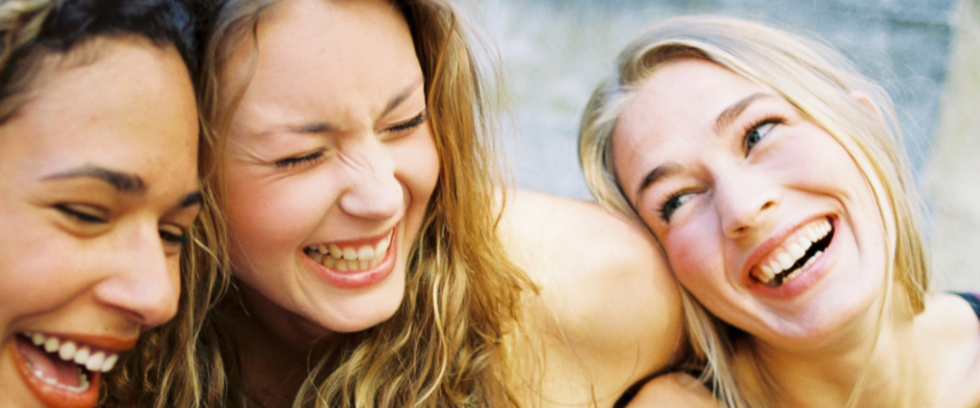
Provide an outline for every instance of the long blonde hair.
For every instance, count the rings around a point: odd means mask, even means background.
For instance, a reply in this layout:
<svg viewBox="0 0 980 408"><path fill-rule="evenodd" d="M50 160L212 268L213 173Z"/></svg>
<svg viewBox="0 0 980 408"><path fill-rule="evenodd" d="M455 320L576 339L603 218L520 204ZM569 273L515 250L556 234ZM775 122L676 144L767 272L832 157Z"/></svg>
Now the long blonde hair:
<svg viewBox="0 0 980 408"><path fill-rule="evenodd" d="M501 215L493 197L500 179L486 88L461 25L451 5L441 0L407 0L391 2L402 12L410 28L423 74L432 130L441 162L439 179L428 206L421 230L409 256L405 298L394 316L377 326L332 340L336 342L311 370L293 405L297 406L422 407L517 405L510 386L509 346L504 340L517 322L520 292L531 284L525 274L510 262L498 238L496 226ZM203 63L200 98L205 122L216 135L218 152L222 150L231 115L241 96L240 89L223 90L222 72L229 68L229 56L239 47L255 47L254 29L266 11L278 4L273 0L226 0L212 16ZM224 307L212 311L200 340L203 348L216 351L198 365L210 369L212 384L202 383L207 399L200 406L249 406L238 365L235 342L220 329L231 322ZM221 192L222 179L219 153L216 173L208 181ZM220 271L227 277L230 273L227 261ZM224 247L219 247L222 259L227 260ZM222 101L219 95L234 95ZM255 66L246 62L245 70Z"/></svg>
<svg viewBox="0 0 980 408"><path fill-rule="evenodd" d="M611 141L618 117L643 83L662 65L679 58L701 58L717 64L774 91L793 105L807 118L824 129L846 149L870 184L884 224L889 261L883 289L891 294L893 281L901 283L912 313L920 313L924 308L924 299L929 280L926 255L918 222L920 201L911 180L891 101L886 92L856 72L842 55L826 46L774 28L733 18L700 16L671 19L655 26L628 45L618 58L614 73L595 90L583 114L579 137L579 157L589 188L601 204L625 214L642 223L620 187L611 150ZM710 379L719 398L730 407L767 407L771 398L763 385L770 381L762 369L743 356L735 356L745 334L713 316L686 289L682 295L686 324L697 356L707 366L703 379ZM876 104L882 117L860 103L855 93L866 95ZM857 404L863 385L862 378L851 397L850 405ZM741 380L735 382L736 369ZM747 366L749 378L743 377Z"/></svg>

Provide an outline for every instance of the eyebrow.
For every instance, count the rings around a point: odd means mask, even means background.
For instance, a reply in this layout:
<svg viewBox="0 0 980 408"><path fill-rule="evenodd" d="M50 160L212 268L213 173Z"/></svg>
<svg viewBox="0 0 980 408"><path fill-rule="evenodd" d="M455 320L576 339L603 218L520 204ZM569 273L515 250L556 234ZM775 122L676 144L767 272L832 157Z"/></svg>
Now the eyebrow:
<svg viewBox="0 0 980 408"><path fill-rule="evenodd" d="M768 93L759 92L748 96L731 105L719 114L715 122L715 130L716 134L722 134L755 100L764 97L772 97Z"/></svg>
<svg viewBox="0 0 980 408"><path fill-rule="evenodd" d="M668 162L655 168L647 174L636 189L635 196L638 200L642 196L642 192L663 178L681 171L682 166L674 162Z"/></svg>
<svg viewBox="0 0 980 408"><path fill-rule="evenodd" d="M134 195L141 195L145 193L146 189L144 181L138 176L93 165L86 165L80 167L57 173L44 177L43 180L56 180L80 178L93 178L101 180L110 185L119 192Z"/></svg>
<svg viewBox="0 0 980 408"><path fill-rule="evenodd" d="M260 133L264 135L277 132L281 130L294 133L311 134L334 131L337 127L325 122L316 122L297 126L287 125L280 129L276 129ZM380 116L385 116L400 105L402 103L423 84L423 79L413 83L394 96L387 104Z"/></svg>

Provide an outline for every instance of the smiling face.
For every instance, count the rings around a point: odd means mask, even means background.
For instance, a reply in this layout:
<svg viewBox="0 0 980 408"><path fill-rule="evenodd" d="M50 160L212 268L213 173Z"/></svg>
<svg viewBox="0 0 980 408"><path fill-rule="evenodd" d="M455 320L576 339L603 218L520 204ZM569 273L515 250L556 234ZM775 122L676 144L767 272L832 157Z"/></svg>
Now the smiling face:
<svg viewBox="0 0 980 408"><path fill-rule="evenodd" d="M626 196L663 245L678 280L716 316L766 342L789 348L815 347L850 328L872 321L867 311L880 292L885 278L885 246L881 219L869 184L843 147L823 129L808 120L792 105L773 92L709 61L690 58L674 60L660 67L642 85L617 122L612 141L615 168Z"/></svg>
<svg viewBox="0 0 980 408"><path fill-rule="evenodd" d="M90 407L98 400L99 374L112 368L119 353L133 347L140 332L169 321L176 312L179 293L179 257L187 229L196 217L198 192L196 163L198 127L193 92L187 70L175 49L163 49L141 39L125 37L99 40L77 46L67 57L53 56L43 65L27 103L9 121L0 126L0 231L0 300L0 405L24 407ZM94 56L93 60L80 63L74 52Z"/></svg>
<svg viewBox="0 0 980 408"><path fill-rule="evenodd" d="M256 55L249 45L239 47L222 74L226 90L247 87L237 110L232 114L223 168L234 274L244 283L243 294L263 321L281 335L298 339L366 329L394 315L404 293L407 257L420 229L425 210L438 178L439 162L427 117L423 76L406 22L395 8L385 1L337 2L305 0L278 4L258 23ZM242 80L254 60L255 72L246 85Z"/></svg>

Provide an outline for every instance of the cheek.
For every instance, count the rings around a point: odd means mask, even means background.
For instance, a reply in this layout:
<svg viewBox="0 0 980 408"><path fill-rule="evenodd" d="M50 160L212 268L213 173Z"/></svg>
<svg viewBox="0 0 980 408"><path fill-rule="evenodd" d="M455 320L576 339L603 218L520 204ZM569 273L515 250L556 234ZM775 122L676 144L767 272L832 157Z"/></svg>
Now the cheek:
<svg viewBox="0 0 980 408"><path fill-rule="evenodd" d="M717 291L713 288L725 284L725 259L721 240L710 232L715 230L710 221L701 217L672 231L661 241L675 275L680 283L700 298L704 295L713 296Z"/></svg>
<svg viewBox="0 0 980 408"><path fill-rule="evenodd" d="M250 262L262 263L262 259L286 257L298 250L301 244L323 220L327 212L334 206L336 197L329 182L317 183L313 171L287 178L264 178L243 174L235 176L235 169L229 168L225 192L227 205L229 237L233 244L230 249L233 259L247 257Z"/></svg>
<svg viewBox="0 0 980 408"><path fill-rule="evenodd" d="M441 162L431 132L423 131L394 147L392 156L396 161L395 165L398 176L407 189L410 195L409 212L417 212L419 208L425 208L437 184L440 172Z"/></svg>

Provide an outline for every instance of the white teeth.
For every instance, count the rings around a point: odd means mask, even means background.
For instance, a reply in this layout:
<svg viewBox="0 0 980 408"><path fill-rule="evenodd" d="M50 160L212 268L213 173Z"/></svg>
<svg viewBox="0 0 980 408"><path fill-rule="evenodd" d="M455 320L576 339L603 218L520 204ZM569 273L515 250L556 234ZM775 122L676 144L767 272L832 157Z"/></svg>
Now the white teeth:
<svg viewBox="0 0 980 408"><path fill-rule="evenodd" d="M105 353L99 351L92 355L86 363L85 366L88 370L92 371L96 371L101 369L105 359Z"/></svg>
<svg viewBox="0 0 980 408"><path fill-rule="evenodd" d="M52 353L58 350L60 346L60 343L58 339L54 337L50 337L45 340L43 345L45 352Z"/></svg>
<svg viewBox="0 0 980 408"><path fill-rule="evenodd" d="M362 245L356 248L352 247L341 247L336 244L319 244L308 246L304 250L313 260L327 267L341 272L365 270L377 266L385 258L390 247L392 235L388 235L375 246L367 245Z"/></svg>
<svg viewBox="0 0 980 408"><path fill-rule="evenodd" d="M112 354L106 358L102 366L101 371L104 372L109 372L114 366L118 359L118 355L116 354Z"/></svg>
<svg viewBox="0 0 980 408"><path fill-rule="evenodd" d="M776 258L780 265L780 271L785 270L789 268L793 265L794 261L786 252L780 252Z"/></svg>
<svg viewBox="0 0 980 408"><path fill-rule="evenodd" d="M343 258L347 260L352 260L357 259L357 252L355 249L347 247L349 248L343 248Z"/></svg>
<svg viewBox="0 0 980 408"><path fill-rule="evenodd" d="M61 347L59 351L59 356L62 360L67 361L72 361L77 350L75 343L71 341L66 341Z"/></svg>
<svg viewBox="0 0 980 408"><path fill-rule="evenodd" d="M81 347L76 353L74 359L74 363L81 365L85 365L90 357L90 351L88 347Z"/></svg>
<svg viewBox="0 0 980 408"><path fill-rule="evenodd" d="M804 256L806 252L801 246L796 243L791 243L788 247L789 255L795 260L800 258Z"/></svg>
<svg viewBox="0 0 980 408"><path fill-rule="evenodd" d="M54 336L46 336L40 333L23 333L23 337L28 337L33 344L44 349L47 353L56 355L62 360L84 366L91 371L109 372L118 360L118 354L99 351L92 354L88 346L78 345L74 340L61 340ZM69 390L79 392L86 390L89 386L86 375L82 374L79 387L68 387L58 383L55 379L46 378L40 370L35 370L34 375L48 383Z"/></svg>
<svg viewBox="0 0 980 408"><path fill-rule="evenodd" d="M364 260L369 260L375 256L374 250L371 246L365 245L360 247L357 251L357 259Z"/></svg>

